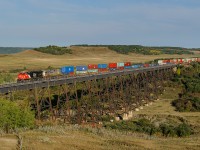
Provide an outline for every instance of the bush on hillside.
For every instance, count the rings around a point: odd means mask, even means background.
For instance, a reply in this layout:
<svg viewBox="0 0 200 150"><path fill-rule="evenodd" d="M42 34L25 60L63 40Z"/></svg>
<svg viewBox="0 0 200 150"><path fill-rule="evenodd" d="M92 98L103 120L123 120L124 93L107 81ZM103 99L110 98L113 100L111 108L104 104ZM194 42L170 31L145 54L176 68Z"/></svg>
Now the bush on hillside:
<svg viewBox="0 0 200 150"><path fill-rule="evenodd" d="M70 54L72 53L71 49L66 48L68 47L64 47L52 46L50 45L46 47L35 48L34 50L37 51L44 53L46 53L56 55L62 55L67 53Z"/></svg>
<svg viewBox="0 0 200 150"><path fill-rule="evenodd" d="M189 111L195 112L199 112L200 110L200 98L195 97L193 98L187 98L179 99L172 101L172 105L175 107L176 107L177 110L181 112L191 112Z"/></svg>
<svg viewBox="0 0 200 150"><path fill-rule="evenodd" d="M34 113L29 109L22 108L18 106L15 102L7 101L9 100L0 99L0 128L8 132L11 130L15 130L17 128L22 128L26 127L29 128L34 126Z"/></svg>
<svg viewBox="0 0 200 150"><path fill-rule="evenodd" d="M106 124L105 127L108 128L120 130L127 131L134 131L146 133L150 135L152 135L156 133L157 129L149 120L145 119L141 119L137 121L123 121L114 123Z"/></svg>
<svg viewBox="0 0 200 150"><path fill-rule="evenodd" d="M188 136L192 134L192 131L189 125L184 123L182 124L181 124L177 127L175 128L177 136L179 137L183 137Z"/></svg>
<svg viewBox="0 0 200 150"><path fill-rule="evenodd" d="M118 53L125 54L132 53L136 53L146 55L151 55L168 54L180 54L178 55L187 54L195 54L189 50L189 49L177 47L150 47L138 45L93 45L83 44L81 45L73 45L76 46L93 47L107 47L111 50L116 51Z"/></svg>
<svg viewBox="0 0 200 150"><path fill-rule="evenodd" d="M155 133L159 133L166 137L175 137L173 136L183 137L188 136L192 134L192 130L190 126L188 124L184 123L182 123L178 125L169 124L165 123L166 124L161 124L157 127L149 120L143 118L136 121L125 121L110 123L105 124L104 127L117 130L129 131L136 132L140 132L145 133L150 135L154 135Z"/></svg>

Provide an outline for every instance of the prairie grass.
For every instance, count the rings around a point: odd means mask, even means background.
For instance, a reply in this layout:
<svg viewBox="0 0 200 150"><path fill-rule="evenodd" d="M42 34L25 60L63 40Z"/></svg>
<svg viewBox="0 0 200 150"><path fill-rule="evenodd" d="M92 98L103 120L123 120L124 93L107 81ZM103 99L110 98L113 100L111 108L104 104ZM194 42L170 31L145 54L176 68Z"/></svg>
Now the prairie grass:
<svg viewBox="0 0 200 150"><path fill-rule="evenodd" d="M70 47L71 51L72 49L72 54L56 55L47 54L31 50L24 51L19 53L7 55L0 55L0 70L8 70L25 68L30 69L44 69L48 67L49 66L56 68L67 65L82 65L102 63L117 62L124 62L128 61L136 63L140 63L149 61L160 58L172 58L196 57L200 56L200 54L190 55L165 55L167 54L159 55L150 55L146 56L146 55L130 53L129 55L120 54L105 47Z"/></svg>

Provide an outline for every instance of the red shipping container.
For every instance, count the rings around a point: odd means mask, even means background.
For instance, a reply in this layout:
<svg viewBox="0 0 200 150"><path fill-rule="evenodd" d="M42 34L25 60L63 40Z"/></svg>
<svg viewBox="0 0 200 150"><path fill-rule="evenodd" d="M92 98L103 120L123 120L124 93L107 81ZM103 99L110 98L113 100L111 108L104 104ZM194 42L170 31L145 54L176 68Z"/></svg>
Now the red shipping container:
<svg viewBox="0 0 200 150"><path fill-rule="evenodd" d="M119 67L116 69L120 70L124 70L124 67Z"/></svg>
<svg viewBox="0 0 200 150"><path fill-rule="evenodd" d="M149 64L145 64L142 66L146 67L149 67Z"/></svg>
<svg viewBox="0 0 200 150"><path fill-rule="evenodd" d="M74 76L74 72L70 72L69 74L70 76Z"/></svg>
<svg viewBox="0 0 200 150"><path fill-rule="evenodd" d="M176 60L176 64L180 63L179 62L177 58Z"/></svg>
<svg viewBox="0 0 200 150"><path fill-rule="evenodd" d="M88 69L98 69L98 65L94 64L89 64L88 67Z"/></svg>
<svg viewBox="0 0 200 150"><path fill-rule="evenodd" d="M164 61L163 59L163 63L170 63L170 60L169 59L165 59Z"/></svg>
<svg viewBox="0 0 200 150"><path fill-rule="evenodd" d="M126 62L125 61L124 66L131 66L131 62Z"/></svg>
<svg viewBox="0 0 200 150"><path fill-rule="evenodd" d="M172 59L170 59L170 63L174 63L176 62Z"/></svg>
<svg viewBox="0 0 200 150"><path fill-rule="evenodd" d="M106 68L102 68L97 70L99 71L97 72L108 72L108 69Z"/></svg>
<svg viewBox="0 0 200 150"><path fill-rule="evenodd" d="M117 63L109 63L109 68L117 68Z"/></svg>

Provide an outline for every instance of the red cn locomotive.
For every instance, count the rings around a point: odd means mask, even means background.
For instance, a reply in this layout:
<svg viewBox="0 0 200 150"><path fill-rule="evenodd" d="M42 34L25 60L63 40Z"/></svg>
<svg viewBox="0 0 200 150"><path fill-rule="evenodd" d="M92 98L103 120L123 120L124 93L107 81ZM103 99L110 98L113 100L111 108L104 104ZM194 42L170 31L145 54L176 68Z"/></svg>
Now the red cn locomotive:
<svg viewBox="0 0 200 150"><path fill-rule="evenodd" d="M18 74L17 80L18 82L31 79L30 75L26 72L22 72Z"/></svg>

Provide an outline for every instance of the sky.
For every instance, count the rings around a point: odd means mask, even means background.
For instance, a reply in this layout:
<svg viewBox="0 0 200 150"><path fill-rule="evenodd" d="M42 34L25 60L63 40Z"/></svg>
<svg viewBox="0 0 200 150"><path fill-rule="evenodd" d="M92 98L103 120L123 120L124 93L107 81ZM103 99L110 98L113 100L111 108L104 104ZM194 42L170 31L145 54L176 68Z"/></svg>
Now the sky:
<svg viewBox="0 0 200 150"><path fill-rule="evenodd" d="M36 47L52 45L66 46L76 44L110 44L133 45L158 46L177 46L191 48L200 48L200 0L0 0L0 47Z"/></svg>

